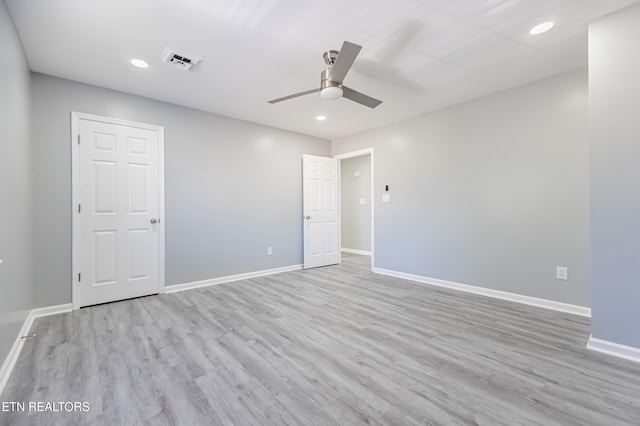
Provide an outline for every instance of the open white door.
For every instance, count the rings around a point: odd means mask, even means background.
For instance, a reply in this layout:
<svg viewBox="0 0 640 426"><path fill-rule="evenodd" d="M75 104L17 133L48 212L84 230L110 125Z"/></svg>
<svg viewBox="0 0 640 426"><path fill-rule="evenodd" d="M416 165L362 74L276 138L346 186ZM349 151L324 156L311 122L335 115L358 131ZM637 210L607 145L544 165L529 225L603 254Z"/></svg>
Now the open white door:
<svg viewBox="0 0 640 426"><path fill-rule="evenodd" d="M162 271L162 211L160 150L162 137L162 128L125 122L94 116L74 114L74 125L78 138L74 145L74 200L77 204L74 215L74 271L75 275L74 308L163 292Z"/></svg>
<svg viewBox="0 0 640 426"><path fill-rule="evenodd" d="M304 242L304 269L335 264L339 263L339 220L338 197L338 160L334 158L307 155L303 155L303 204L304 226L303 234Z"/></svg>

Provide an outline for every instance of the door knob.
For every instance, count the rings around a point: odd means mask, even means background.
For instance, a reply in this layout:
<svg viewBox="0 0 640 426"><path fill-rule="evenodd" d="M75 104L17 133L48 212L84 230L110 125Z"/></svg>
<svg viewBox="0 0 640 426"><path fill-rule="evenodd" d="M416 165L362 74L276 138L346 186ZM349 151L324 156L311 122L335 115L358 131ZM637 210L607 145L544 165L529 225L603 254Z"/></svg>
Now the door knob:
<svg viewBox="0 0 640 426"><path fill-rule="evenodd" d="M311 216L307 215L306 217L305 215L305 219L309 220L310 218L311 220Z"/></svg>
<svg viewBox="0 0 640 426"><path fill-rule="evenodd" d="M153 218L150 220L151 224L155 224L159 221L155 218Z"/></svg>

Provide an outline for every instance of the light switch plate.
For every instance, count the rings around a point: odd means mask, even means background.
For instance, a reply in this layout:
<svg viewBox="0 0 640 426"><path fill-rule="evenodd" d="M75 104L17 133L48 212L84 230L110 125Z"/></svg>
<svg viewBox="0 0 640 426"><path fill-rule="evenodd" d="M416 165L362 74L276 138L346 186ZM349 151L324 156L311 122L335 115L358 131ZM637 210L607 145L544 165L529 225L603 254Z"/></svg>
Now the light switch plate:
<svg viewBox="0 0 640 426"><path fill-rule="evenodd" d="M386 202L384 203L390 202L390 194L386 193L382 195L382 202Z"/></svg>
<svg viewBox="0 0 640 426"><path fill-rule="evenodd" d="M364 205L365 203L365 198L360 198L359 200L359 204Z"/></svg>
<svg viewBox="0 0 640 426"><path fill-rule="evenodd" d="M565 267L558 266L556 269L556 279L561 280L568 280L568 269L569 268Z"/></svg>

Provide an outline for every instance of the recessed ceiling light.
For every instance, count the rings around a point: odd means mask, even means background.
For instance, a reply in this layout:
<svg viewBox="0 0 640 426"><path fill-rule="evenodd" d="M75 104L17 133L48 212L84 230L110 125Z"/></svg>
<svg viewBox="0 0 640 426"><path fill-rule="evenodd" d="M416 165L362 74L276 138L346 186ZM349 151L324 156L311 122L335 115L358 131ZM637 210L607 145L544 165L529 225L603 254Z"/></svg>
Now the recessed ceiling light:
<svg viewBox="0 0 640 426"><path fill-rule="evenodd" d="M532 28L529 33L532 35L536 35L541 34L550 30L554 25L554 23L550 21L546 22L544 22L537 25Z"/></svg>
<svg viewBox="0 0 640 426"><path fill-rule="evenodd" d="M317 121L322 121L326 120L326 116L322 115L318 115L316 118Z"/></svg>
<svg viewBox="0 0 640 426"><path fill-rule="evenodd" d="M149 66L147 62L143 60L135 58L133 59L131 59L131 64L139 68L146 68Z"/></svg>

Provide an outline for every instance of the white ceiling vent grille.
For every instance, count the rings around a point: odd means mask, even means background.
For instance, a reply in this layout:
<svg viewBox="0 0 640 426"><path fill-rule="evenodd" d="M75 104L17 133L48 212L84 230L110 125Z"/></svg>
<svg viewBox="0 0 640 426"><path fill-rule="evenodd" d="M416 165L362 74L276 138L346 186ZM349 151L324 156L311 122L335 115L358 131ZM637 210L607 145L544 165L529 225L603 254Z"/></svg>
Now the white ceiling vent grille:
<svg viewBox="0 0 640 426"><path fill-rule="evenodd" d="M195 66L203 59L185 52L179 52L169 47L167 47L164 52L162 57L162 61L170 64L177 68L187 71L191 70Z"/></svg>

